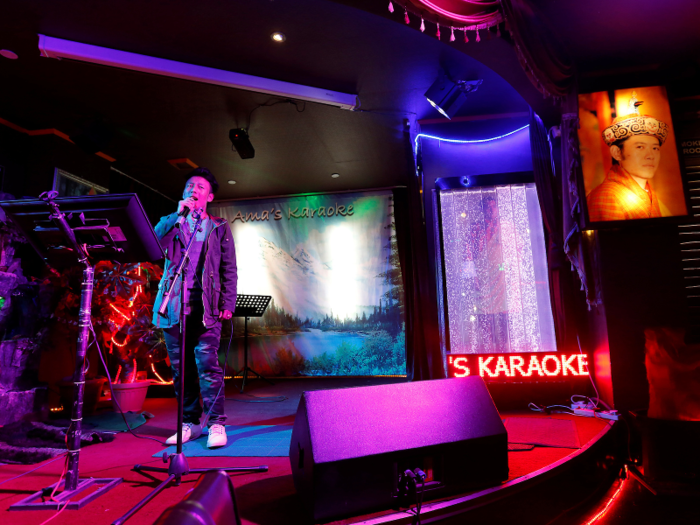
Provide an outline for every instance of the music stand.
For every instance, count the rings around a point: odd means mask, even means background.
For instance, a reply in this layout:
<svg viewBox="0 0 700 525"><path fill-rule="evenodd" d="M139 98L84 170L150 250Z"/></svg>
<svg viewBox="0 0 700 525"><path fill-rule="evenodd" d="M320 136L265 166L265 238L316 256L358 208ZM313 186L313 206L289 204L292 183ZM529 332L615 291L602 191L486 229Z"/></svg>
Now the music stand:
<svg viewBox="0 0 700 525"><path fill-rule="evenodd" d="M84 266L80 305L79 326L73 382L73 401L71 423L67 434L68 464L65 480L34 494L11 506L10 510L78 509L121 483L123 478L79 479L79 461L85 374L85 361L91 330L91 307L94 279L94 267L90 259L109 259L124 263L158 260L163 257L163 251L137 196L133 194L57 198L58 192L46 192L36 200L1 201L0 206L6 215L25 235L28 241L47 264L57 268L65 268L79 263ZM60 488L61 483L64 490L52 501L41 501L45 490ZM79 494L95 486L100 488L79 499Z"/></svg>
<svg viewBox="0 0 700 525"><path fill-rule="evenodd" d="M260 374L248 366L248 317L262 317L271 299L271 296L238 294L235 309L233 313L233 317L244 317L245 321L244 327L244 367L239 371L234 374L234 377L242 373L242 384L240 392L243 393L248 375L249 373L274 385L271 381Z"/></svg>

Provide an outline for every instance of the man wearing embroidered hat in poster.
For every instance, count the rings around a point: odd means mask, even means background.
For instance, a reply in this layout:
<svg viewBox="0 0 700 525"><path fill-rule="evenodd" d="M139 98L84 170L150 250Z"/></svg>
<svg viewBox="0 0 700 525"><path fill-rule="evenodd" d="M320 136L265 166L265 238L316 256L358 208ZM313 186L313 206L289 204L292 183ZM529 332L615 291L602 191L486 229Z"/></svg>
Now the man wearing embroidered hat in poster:
<svg viewBox="0 0 700 525"><path fill-rule="evenodd" d="M658 169L661 158L661 147L667 138L669 130L668 125L651 116L639 114L639 107L643 102L638 101L634 92L628 106L633 112L626 116L616 118L610 126L603 131L603 139L610 148L613 164L604 181L587 196L589 218L591 222L662 217L657 195L650 183Z"/></svg>

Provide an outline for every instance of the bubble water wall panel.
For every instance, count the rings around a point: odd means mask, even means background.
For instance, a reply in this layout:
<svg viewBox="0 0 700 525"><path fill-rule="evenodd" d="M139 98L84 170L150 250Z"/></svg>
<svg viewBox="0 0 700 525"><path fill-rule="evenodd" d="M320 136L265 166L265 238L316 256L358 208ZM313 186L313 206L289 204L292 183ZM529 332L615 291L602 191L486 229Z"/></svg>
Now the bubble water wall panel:
<svg viewBox="0 0 700 525"><path fill-rule="evenodd" d="M441 191L439 195L441 214L441 227L448 350L453 353L479 353L548 352L557 351L550 300L543 224L535 184L514 184L508 185Z"/></svg>

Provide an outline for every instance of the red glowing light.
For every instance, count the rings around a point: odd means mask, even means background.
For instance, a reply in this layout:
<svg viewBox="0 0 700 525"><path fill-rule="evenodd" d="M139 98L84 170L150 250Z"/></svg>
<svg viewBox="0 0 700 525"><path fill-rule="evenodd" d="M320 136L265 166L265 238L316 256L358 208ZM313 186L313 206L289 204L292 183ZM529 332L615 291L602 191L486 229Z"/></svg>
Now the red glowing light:
<svg viewBox="0 0 700 525"><path fill-rule="evenodd" d="M110 303L109 306L123 317L126 321L130 321L132 319L129 317L120 310L113 304Z"/></svg>
<svg viewBox="0 0 700 525"><path fill-rule="evenodd" d="M619 495L625 483L626 479L621 479L620 485L616 491L613 495L608 501L604 508L597 514L584 525L591 525L603 516L608 510L611 505L614 501Z"/></svg>
<svg viewBox="0 0 700 525"><path fill-rule="evenodd" d="M114 336L112 337L111 342L115 345L121 348L122 347L126 346L129 340L129 336L128 333L125 337L123 342L122 343L118 343L114 338Z"/></svg>
<svg viewBox="0 0 700 525"><path fill-rule="evenodd" d="M159 384L168 385L173 384L173 381L166 382L157 372L156 370L153 362L151 362L151 369L160 382L155 384Z"/></svg>
<svg viewBox="0 0 700 525"><path fill-rule="evenodd" d="M542 381L561 380L567 378L585 377L589 375L588 369L587 356L582 354L523 353L525 354L502 354L498 355L488 354L452 354L448 356L448 377L464 377L476 374L488 381Z"/></svg>

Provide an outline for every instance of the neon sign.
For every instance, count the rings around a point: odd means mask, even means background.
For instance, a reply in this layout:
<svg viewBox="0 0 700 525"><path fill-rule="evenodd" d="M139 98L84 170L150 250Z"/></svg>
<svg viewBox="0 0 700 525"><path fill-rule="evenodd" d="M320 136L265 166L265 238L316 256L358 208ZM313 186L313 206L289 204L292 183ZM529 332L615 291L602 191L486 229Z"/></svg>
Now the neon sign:
<svg viewBox="0 0 700 525"><path fill-rule="evenodd" d="M587 356L583 354L535 353L519 353L517 354L454 354L448 355L448 377L464 377L477 374L486 381L502 382L506 381L517 382L528 382L559 381L589 376Z"/></svg>

